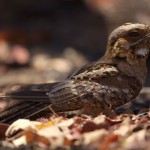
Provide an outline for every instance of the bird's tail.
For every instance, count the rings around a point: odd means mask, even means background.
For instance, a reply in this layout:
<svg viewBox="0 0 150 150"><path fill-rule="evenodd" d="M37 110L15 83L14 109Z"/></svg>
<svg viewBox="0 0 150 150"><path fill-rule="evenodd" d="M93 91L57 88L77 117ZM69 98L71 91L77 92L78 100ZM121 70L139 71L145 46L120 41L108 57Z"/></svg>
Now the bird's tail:
<svg viewBox="0 0 150 150"><path fill-rule="evenodd" d="M47 83L49 84L44 84L28 85L24 85L6 86L0 87L0 101L2 101L6 103L7 105L6 107L0 110L0 122L9 123L13 122L14 121L19 118L30 118L28 117L35 115L33 114L37 114L50 105L50 101L48 96L45 93L51 91L52 87L58 83Z"/></svg>
<svg viewBox="0 0 150 150"><path fill-rule="evenodd" d="M31 102L35 101L37 102L38 101L45 101L47 102L49 100L48 97L46 93L49 92L50 92L54 85L58 84L56 83L48 83L44 84L39 84L23 85L18 85L4 86L0 87L0 100L6 100L6 101L15 99L16 100L33 101Z"/></svg>

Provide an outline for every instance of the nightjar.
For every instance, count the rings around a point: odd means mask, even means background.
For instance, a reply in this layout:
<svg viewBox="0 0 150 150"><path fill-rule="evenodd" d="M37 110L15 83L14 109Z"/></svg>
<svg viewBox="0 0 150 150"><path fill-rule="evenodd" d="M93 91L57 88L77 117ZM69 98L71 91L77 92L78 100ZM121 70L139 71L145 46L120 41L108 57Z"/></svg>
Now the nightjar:
<svg viewBox="0 0 150 150"><path fill-rule="evenodd" d="M146 76L147 72L146 61L149 53L150 47L150 30L149 26L143 24L135 23L127 23L115 29L109 36L108 42L104 56L98 60L94 62L84 66L75 71L65 79L63 81L55 83L51 83L32 85L19 85L8 88L7 87L7 91L2 90L0 95L2 100L10 100L12 101L11 105L10 105L0 112L0 122L11 122L19 118L26 118L43 110L50 106L56 112L61 112L75 110L80 110L80 113L87 114L93 116L103 113L110 117L116 116L113 110L119 106L124 104L132 100L137 97L140 91L143 86Z"/></svg>

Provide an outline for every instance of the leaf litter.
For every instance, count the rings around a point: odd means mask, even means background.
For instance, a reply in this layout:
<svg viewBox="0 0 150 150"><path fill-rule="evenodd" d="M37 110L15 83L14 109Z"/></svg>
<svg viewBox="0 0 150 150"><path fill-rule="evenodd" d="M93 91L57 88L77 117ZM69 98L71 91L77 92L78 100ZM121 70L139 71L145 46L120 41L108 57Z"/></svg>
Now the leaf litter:
<svg viewBox="0 0 150 150"><path fill-rule="evenodd" d="M0 124L1 131L4 128L6 132L1 135L3 139L2 144L5 143L5 145L11 145L15 149L19 149L22 145L26 147L31 146L36 146L42 149L72 149L109 150L146 150L150 149L150 112L148 112L143 114L139 115L124 114L120 115L113 119L108 118L104 115L98 115L97 117L93 118L89 116L81 115L83 116L76 116L69 118L62 116L52 116L49 118L40 118L35 121L31 121L27 119L20 119L16 121L9 126Z"/></svg>

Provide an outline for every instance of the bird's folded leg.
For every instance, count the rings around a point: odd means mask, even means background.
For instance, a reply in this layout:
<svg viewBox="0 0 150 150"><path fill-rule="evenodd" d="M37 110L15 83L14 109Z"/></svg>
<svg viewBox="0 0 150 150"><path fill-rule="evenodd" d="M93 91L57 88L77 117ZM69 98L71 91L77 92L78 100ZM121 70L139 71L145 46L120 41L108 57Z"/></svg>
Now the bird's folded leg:
<svg viewBox="0 0 150 150"><path fill-rule="evenodd" d="M104 104L104 109L103 114L113 119L114 118L117 116L116 112L112 109L110 108L112 107L107 106L109 105Z"/></svg>

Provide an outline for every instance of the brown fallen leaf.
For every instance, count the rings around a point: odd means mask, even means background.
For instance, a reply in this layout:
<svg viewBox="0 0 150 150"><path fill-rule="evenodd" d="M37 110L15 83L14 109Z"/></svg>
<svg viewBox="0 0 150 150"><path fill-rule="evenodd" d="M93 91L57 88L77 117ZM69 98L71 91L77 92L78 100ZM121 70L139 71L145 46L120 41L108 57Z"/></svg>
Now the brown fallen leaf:
<svg viewBox="0 0 150 150"><path fill-rule="evenodd" d="M37 134L37 133L31 131L27 131L25 132L26 142L29 144L36 145L42 148L48 148L48 147L50 144L48 139L43 136Z"/></svg>
<svg viewBox="0 0 150 150"><path fill-rule="evenodd" d="M9 128L9 125L2 123L0 123L0 139L4 139L5 137L6 130Z"/></svg>
<svg viewBox="0 0 150 150"><path fill-rule="evenodd" d="M110 126L106 123L96 124L94 122L90 121L86 123L85 124L82 129L81 132L82 134L88 132L94 131L100 129L108 129L109 127Z"/></svg>

